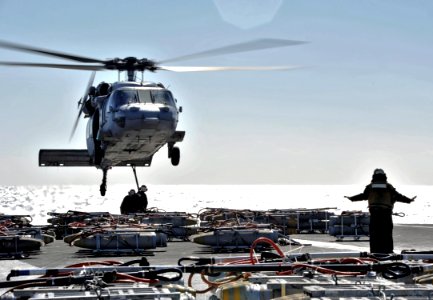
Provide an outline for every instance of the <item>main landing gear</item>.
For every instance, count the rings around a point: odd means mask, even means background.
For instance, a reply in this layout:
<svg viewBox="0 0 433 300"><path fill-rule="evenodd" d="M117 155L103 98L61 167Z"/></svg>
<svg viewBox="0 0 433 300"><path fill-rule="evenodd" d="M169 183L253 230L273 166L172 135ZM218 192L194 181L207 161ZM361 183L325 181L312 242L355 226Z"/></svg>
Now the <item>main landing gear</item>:
<svg viewBox="0 0 433 300"><path fill-rule="evenodd" d="M101 196L105 196L107 188L107 176L108 168L104 168L103 170L102 168L103 173L103 177L102 182L100 186L100 192Z"/></svg>
<svg viewBox="0 0 433 300"><path fill-rule="evenodd" d="M139 183L137 177L136 171L136 167L135 165L131 165L134 175L137 187L137 192L139 188Z"/></svg>
<svg viewBox="0 0 433 300"><path fill-rule="evenodd" d="M168 150L168 156L171 160L171 162L173 166L177 166L179 164L180 158L180 151L178 147L174 147L174 143L173 145L169 145Z"/></svg>

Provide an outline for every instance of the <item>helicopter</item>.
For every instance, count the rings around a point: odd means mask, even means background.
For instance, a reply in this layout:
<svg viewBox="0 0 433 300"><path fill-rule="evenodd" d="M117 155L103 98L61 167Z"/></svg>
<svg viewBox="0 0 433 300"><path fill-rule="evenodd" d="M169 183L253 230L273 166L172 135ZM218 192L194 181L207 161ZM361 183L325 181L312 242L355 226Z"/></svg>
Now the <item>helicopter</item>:
<svg viewBox="0 0 433 300"><path fill-rule="evenodd" d="M302 41L279 39L260 39L247 42L235 44L159 61L144 58L128 57L103 60L4 41L0 41L0 48L26 52L74 61L74 64L9 62L2 61L0 65L16 67L36 67L92 71L91 75L83 95L78 102L78 113L70 137L72 139L82 115L88 119L86 130L86 141L87 149L40 149L39 154L39 166L44 167L95 167L102 170L103 176L100 191L101 196L105 196L107 189L107 171L113 167L128 166L132 168L137 186L139 186L135 167L150 167L154 153L167 144L168 157L174 167L180 163L180 150L175 144L184 141L185 131L176 130L182 107L177 105L177 101L170 90L161 83L143 81L145 71L154 72L158 71L191 72L232 71L252 70L265 71L294 69L298 66L165 66L164 64L193 59L258 50L304 44ZM118 81L111 83L102 82L93 87L96 72L105 70L118 71ZM120 81L121 72L126 72L126 80ZM141 81L136 80L138 72L142 72Z"/></svg>

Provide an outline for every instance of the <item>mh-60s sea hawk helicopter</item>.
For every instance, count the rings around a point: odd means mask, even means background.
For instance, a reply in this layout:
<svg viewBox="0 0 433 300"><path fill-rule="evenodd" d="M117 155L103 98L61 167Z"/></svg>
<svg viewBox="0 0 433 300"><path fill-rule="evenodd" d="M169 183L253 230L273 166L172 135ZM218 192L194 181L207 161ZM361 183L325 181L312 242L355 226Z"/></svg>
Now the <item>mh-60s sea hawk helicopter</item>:
<svg viewBox="0 0 433 300"><path fill-rule="evenodd" d="M303 44L304 42L298 41L275 39L260 39L182 56L157 62L146 58L140 59L134 57L118 58L102 60L22 45L4 41L0 41L0 47L13 50L23 51L75 61L75 64L35 63L11 62L0 62L3 66L39 67L94 71L91 75L83 97L79 100L79 111L71 135L71 139L74 134L82 113L88 120L86 133L87 149L71 149L65 150L47 149L39 151L39 166L93 166L103 171L103 178L100 187L100 192L103 197L106 193L107 173L110 168L117 166L131 166L138 186L136 171L136 166L150 166L154 155L162 146L167 145L168 155L173 166L178 166L180 158L180 149L174 145L182 141L185 135L185 131L176 131L179 117L182 107L177 107L176 101L171 92L160 83L136 81L137 72L149 71L153 72L161 70L180 72L192 72L242 70L284 70L296 68L292 66L224 67L200 67L162 66L161 64L169 63L192 59L271 48ZM115 70L119 73L126 72L126 81L119 81L110 84L103 82L94 87L93 83L96 71Z"/></svg>

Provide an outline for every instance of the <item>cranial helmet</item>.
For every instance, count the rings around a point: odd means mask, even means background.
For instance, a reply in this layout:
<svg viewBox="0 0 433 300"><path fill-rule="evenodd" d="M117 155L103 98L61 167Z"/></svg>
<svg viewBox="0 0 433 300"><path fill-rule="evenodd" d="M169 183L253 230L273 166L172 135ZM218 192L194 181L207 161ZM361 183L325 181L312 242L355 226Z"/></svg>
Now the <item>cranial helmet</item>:
<svg viewBox="0 0 433 300"><path fill-rule="evenodd" d="M375 168L372 178L372 182L386 182L387 180L387 178L386 174L383 169L378 169L380 168L376 169Z"/></svg>
<svg viewBox="0 0 433 300"><path fill-rule="evenodd" d="M373 174L376 175L377 174L381 174L386 175L386 174L383 169L378 169L380 168L376 169L375 169Z"/></svg>

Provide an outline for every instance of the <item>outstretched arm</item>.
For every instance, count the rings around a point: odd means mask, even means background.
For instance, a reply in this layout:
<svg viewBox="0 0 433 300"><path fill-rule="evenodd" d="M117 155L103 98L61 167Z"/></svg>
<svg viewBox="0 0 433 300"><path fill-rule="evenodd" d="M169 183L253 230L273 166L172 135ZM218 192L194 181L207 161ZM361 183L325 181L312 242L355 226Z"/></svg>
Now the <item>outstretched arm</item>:
<svg viewBox="0 0 433 300"><path fill-rule="evenodd" d="M396 191L395 191L394 195L395 199L395 201L400 202L406 203L410 203L414 201L415 200L417 196L415 196L411 198L409 198L401 194Z"/></svg>
<svg viewBox="0 0 433 300"><path fill-rule="evenodd" d="M346 198L352 201L359 201L366 200L368 199L369 187L367 186L364 191L364 192L357 195L351 196L343 196Z"/></svg>

